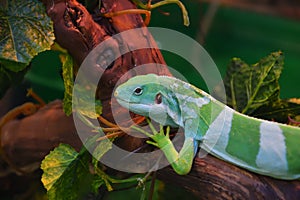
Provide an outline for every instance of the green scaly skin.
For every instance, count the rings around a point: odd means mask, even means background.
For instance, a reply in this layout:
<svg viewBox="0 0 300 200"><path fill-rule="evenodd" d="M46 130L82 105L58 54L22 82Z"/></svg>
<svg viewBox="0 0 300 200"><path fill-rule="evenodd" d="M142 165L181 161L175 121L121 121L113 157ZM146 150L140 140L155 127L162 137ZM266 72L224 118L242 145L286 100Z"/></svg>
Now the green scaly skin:
<svg viewBox="0 0 300 200"><path fill-rule="evenodd" d="M118 87L115 92L115 96L120 105L136 113L150 118L164 126L183 127L185 136L184 145L178 154L169 137L168 131L166 135L162 131L158 132L153 131L154 135L144 133L155 141L151 143L162 150L175 171L179 174L186 174L190 171L198 146L213 155L226 161L254 172L280 179L291 180L300 178L300 152L298 147L300 139L300 128L259 119L247 116L237 112L228 107L201 90L187 83L172 77L160 76L152 74L134 77Z"/></svg>
<svg viewBox="0 0 300 200"><path fill-rule="evenodd" d="M137 127L133 126L132 128L137 130L138 131L143 133L154 141L155 142L149 141L146 142L157 147L162 150L164 154L165 154L168 161L171 165L176 173L180 175L183 175L188 173L191 169L191 165L194 157L194 153L192 148L190 147L193 147L193 139L185 139L182 149L179 154L176 150L172 142L169 137L170 128L168 125L167 130L165 135L162 125L159 132L156 131L149 120L148 119L148 123L151 128L153 135L152 135L145 131Z"/></svg>

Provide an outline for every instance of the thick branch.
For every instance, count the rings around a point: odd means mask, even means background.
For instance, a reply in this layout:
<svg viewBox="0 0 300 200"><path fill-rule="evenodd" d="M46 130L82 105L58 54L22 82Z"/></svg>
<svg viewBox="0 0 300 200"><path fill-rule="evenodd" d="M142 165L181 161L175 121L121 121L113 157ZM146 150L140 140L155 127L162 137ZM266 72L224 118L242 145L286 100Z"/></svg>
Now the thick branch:
<svg viewBox="0 0 300 200"><path fill-rule="evenodd" d="M202 159L196 158L193 165L192 170L187 176L179 176L169 167L162 170L158 171L158 178L171 183L179 185L194 193L202 199L300 199L300 181L288 181L278 180L247 171L209 155Z"/></svg>
<svg viewBox="0 0 300 200"><path fill-rule="evenodd" d="M136 14L126 14L109 18L102 17L100 13L115 12L121 10L132 9L137 7L129 0L101 0L101 9L96 12L93 19L89 12L80 4L74 0L57 0L53 2L52 0L44 0L48 14L54 22L56 40L60 45L68 50L75 60L78 66L82 63L84 59L98 44L114 35L123 31L144 26L141 16ZM137 30L127 38L134 38L134 42L128 43L129 41L124 38L115 41L118 45L114 50L120 52L122 48L129 48L130 52L116 59L111 66L102 66L101 63L97 63L102 54L110 54L109 49L102 49L102 52L97 52L97 55L91 63L95 63L90 67L91 74L103 74L100 80L98 87L97 98L101 100L103 107L103 114L106 119L113 121L111 105L116 105L115 99L111 97L115 85L123 75L128 71L125 80L140 73L154 73L164 75L171 75L166 67L150 67L143 71L131 70L136 66L147 63L159 63L166 64L159 50L155 49L144 49L133 51L130 50L131 46L144 46L149 43L155 46L154 40L150 37L145 37L146 32ZM127 136L125 136L117 142L123 148L131 151L136 149L143 144L143 140ZM116 109L118 110L118 116L113 116L120 119L124 118L124 122L128 120L123 115L129 112L121 107Z"/></svg>

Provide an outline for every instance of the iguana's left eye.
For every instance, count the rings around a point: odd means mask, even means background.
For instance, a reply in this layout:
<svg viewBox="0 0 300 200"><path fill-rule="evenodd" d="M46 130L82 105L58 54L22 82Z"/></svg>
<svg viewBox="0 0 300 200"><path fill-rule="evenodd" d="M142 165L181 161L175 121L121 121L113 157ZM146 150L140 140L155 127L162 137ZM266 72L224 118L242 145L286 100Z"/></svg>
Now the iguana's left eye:
<svg viewBox="0 0 300 200"><path fill-rule="evenodd" d="M160 93L158 93L155 98L155 103L157 104L161 104L162 102L162 97Z"/></svg>
<svg viewBox="0 0 300 200"><path fill-rule="evenodd" d="M139 87L138 87L134 90L134 94L138 96L142 94L143 93L143 89Z"/></svg>

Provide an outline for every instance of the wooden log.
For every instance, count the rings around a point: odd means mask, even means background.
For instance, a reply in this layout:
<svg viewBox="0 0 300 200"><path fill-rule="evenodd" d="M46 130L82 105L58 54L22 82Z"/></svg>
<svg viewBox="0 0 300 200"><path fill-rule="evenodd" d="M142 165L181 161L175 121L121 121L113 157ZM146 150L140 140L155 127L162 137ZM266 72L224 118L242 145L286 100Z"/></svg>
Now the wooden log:
<svg viewBox="0 0 300 200"><path fill-rule="evenodd" d="M137 14L126 14L108 18L97 15L94 20L86 8L74 0L43 0L48 14L54 23L54 27L56 40L61 46L67 49L74 59L77 65L80 66L84 59L98 44L114 35L123 31L135 28L144 27L143 18ZM143 49L132 51L116 59L111 66L107 68L97 67L91 67L92 74L102 74L98 87L96 98L100 99L103 106L103 116L110 121L114 121L111 109L111 105L116 105L116 100L111 97L115 85L124 74L128 71L126 80L140 72L131 69L142 64L155 63L166 64L159 50L155 48L150 49ZM104 13L137 8L130 0L101 0L101 7L99 12ZM151 43L152 46L157 46L151 37L144 37L150 34L137 29L129 38L134 38L135 42L128 45L128 41L120 39L117 43L119 49L134 45L138 47ZM119 146L129 151L133 151L143 144L144 140L126 135L123 138L117 141ZM146 69L141 73L154 73L162 75L171 75L167 67L158 67L154 66ZM117 116L113 116L120 119L129 120L121 116L127 116L128 111L123 108L119 107ZM138 116L132 114L133 118L139 120ZM106 49L101 52L97 52L100 56ZM94 59L96 63L97 58Z"/></svg>
<svg viewBox="0 0 300 200"><path fill-rule="evenodd" d="M250 172L221 160L210 155L203 158L195 158L191 172L187 175L183 176L177 175L172 168L168 167L159 171L158 172L158 178L167 182L178 185L192 192L201 199L276 199L300 199L300 181L287 181L274 179L269 177Z"/></svg>
<svg viewBox="0 0 300 200"><path fill-rule="evenodd" d="M59 99L48 104L32 115L21 119L16 119L8 122L1 130L1 147L10 163L28 173L31 173L40 167L40 163L48 153L61 143L69 144L79 151L82 145L81 141L77 135L72 116L69 117L64 114L62 107L62 103Z"/></svg>

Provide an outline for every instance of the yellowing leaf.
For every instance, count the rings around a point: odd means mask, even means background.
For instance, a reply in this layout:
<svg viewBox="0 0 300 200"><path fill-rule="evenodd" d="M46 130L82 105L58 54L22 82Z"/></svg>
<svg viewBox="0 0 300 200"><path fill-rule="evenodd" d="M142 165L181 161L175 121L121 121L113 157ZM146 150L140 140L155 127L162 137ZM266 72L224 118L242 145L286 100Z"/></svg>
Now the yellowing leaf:
<svg viewBox="0 0 300 200"><path fill-rule="evenodd" d="M23 70L29 63L34 56L43 51L50 49L51 46L54 40L53 27L50 19L47 15L43 4L37 0L32 0L28 1L24 0L0 0L0 62L8 69L15 72Z"/></svg>
<svg viewBox="0 0 300 200"><path fill-rule="evenodd" d="M74 105L72 106L77 108L76 112L80 113L82 115L93 119L97 119L97 118L102 112L102 105L100 101L101 100L95 100L95 95L92 91L96 91L96 86L91 85L82 83L80 84L75 84L74 88L76 97L73 100Z"/></svg>
<svg viewBox="0 0 300 200"><path fill-rule="evenodd" d="M64 82L65 92L64 90L63 108L66 115L68 116L72 114L72 95L74 82L73 79L73 61L72 57L68 54L62 54L60 56L62 63L62 74Z"/></svg>
<svg viewBox="0 0 300 200"><path fill-rule="evenodd" d="M47 190L47 194L49 199L67 199L74 200L80 199L87 193L92 190L92 184L87 184L93 181L93 175L89 171L89 164L90 156L87 150L84 147L79 154L70 146L66 144L61 144L46 156L41 165L42 171L43 169L42 182Z"/></svg>

